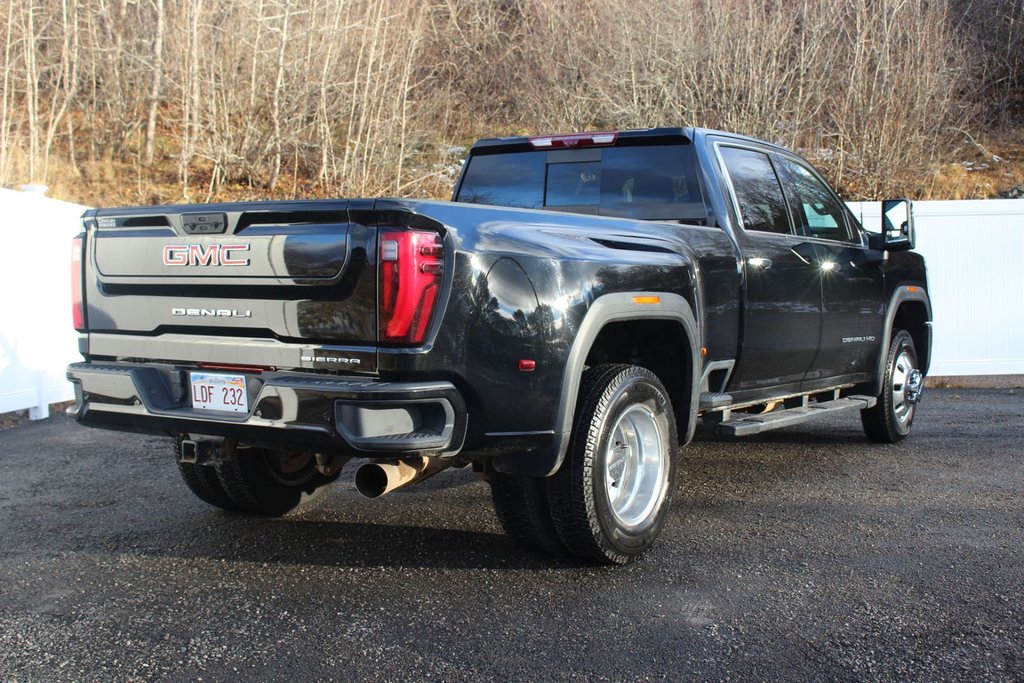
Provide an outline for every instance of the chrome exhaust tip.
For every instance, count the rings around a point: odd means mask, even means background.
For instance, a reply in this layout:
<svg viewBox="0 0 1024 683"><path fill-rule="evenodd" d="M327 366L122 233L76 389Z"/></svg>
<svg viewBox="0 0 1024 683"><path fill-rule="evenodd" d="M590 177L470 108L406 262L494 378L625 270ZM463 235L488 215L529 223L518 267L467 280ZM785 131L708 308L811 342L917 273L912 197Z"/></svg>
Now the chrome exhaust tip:
<svg viewBox="0 0 1024 683"><path fill-rule="evenodd" d="M355 478L356 489L363 497L376 498L393 491L422 481L451 466L451 461L438 458L419 457L402 459L394 462L373 462L364 464L356 471Z"/></svg>

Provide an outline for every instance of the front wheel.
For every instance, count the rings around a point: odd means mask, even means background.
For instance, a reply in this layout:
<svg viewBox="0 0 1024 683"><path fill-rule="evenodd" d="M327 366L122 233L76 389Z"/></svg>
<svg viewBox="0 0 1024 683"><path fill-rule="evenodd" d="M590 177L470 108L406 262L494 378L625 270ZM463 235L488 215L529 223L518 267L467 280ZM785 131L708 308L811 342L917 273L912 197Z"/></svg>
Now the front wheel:
<svg viewBox="0 0 1024 683"><path fill-rule="evenodd" d="M896 443L909 435L915 414L924 386L924 378L918 367L916 349L911 335L903 330L895 330L888 352L886 369L881 392L874 407L861 411L862 424L868 438L878 443Z"/></svg>
<svg viewBox="0 0 1024 683"><path fill-rule="evenodd" d="M547 480L547 496L554 527L563 544L578 558L604 564L625 564L646 551L660 534L669 509L675 483L677 438L675 421L668 393L657 377L647 369L626 365L602 365L587 370L583 376L573 431L566 457L558 472Z"/></svg>

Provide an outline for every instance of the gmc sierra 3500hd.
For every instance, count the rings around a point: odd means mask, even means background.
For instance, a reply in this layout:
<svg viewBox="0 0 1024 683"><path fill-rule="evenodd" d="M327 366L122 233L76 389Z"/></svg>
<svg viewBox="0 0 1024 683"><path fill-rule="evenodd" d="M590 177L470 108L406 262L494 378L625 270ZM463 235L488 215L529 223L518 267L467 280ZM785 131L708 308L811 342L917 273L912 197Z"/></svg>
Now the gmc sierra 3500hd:
<svg viewBox="0 0 1024 683"><path fill-rule="evenodd" d="M84 360L67 368L77 398L69 413L85 426L169 435L183 479L199 498L221 508L259 515L282 515L320 499L351 457L369 459L355 472L356 487L371 498L423 479L450 465L471 467L490 483L497 515L509 535L528 548L604 563L626 563L650 547L663 526L675 488L678 447L690 441L698 422L721 435L750 435L842 409L859 409L866 435L889 444L909 434L929 363L931 314L923 259L914 253L911 208L905 199L883 203L883 233L869 235L809 163L786 149L750 138L702 129L664 129L481 140L471 148L451 202L396 199L293 201L89 210L74 246L74 319Z"/></svg>

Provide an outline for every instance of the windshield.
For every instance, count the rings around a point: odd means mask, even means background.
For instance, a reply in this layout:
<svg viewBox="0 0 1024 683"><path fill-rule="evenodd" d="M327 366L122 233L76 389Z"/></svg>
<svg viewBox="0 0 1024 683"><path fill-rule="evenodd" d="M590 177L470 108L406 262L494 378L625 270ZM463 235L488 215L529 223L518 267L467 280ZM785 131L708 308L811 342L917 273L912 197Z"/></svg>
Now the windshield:
<svg viewBox="0 0 1024 683"><path fill-rule="evenodd" d="M697 175L697 166L692 146L686 144L593 148L472 155L455 201L527 208L544 209L651 220L674 220L702 223L707 217Z"/></svg>

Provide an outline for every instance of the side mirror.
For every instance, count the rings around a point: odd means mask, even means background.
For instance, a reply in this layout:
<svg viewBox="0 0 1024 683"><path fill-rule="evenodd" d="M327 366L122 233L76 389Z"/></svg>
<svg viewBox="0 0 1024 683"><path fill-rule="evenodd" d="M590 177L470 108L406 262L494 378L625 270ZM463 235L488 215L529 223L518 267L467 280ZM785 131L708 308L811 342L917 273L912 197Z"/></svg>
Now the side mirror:
<svg viewBox="0 0 1024 683"><path fill-rule="evenodd" d="M902 251L914 249L915 239L911 200L903 199L893 199L882 201L882 234L884 238L884 249L888 251Z"/></svg>

